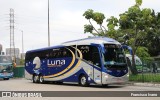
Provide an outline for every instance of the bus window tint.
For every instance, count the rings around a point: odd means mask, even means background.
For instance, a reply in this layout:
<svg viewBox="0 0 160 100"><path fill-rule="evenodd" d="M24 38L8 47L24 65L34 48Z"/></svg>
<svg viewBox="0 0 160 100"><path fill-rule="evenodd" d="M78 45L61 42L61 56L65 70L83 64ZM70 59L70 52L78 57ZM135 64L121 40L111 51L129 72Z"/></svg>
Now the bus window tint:
<svg viewBox="0 0 160 100"><path fill-rule="evenodd" d="M111 67L126 66L127 65L125 60L125 56L122 49L120 45L112 44L105 44L105 47L106 51L104 55L104 64Z"/></svg>
<svg viewBox="0 0 160 100"><path fill-rule="evenodd" d="M101 66L99 52L98 53L98 48L94 46L82 45L80 45L76 47L81 51L81 52L83 56L82 60L83 59L87 61L90 62L95 65L100 66ZM79 53L77 53L77 54L79 58Z"/></svg>
<svg viewBox="0 0 160 100"><path fill-rule="evenodd" d="M48 51L49 55L49 58L59 58L68 57L72 57L71 51L66 48L62 47L64 48L60 48L52 49Z"/></svg>
<svg viewBox="0 0 160 100"><path fill-rule="evenodd" d="M82 46L77 46L77 48L81 51L83 58L81 58L87 61L91 61L91 56L90 58L91 54L90 47L85 45L80 45ZM80 57L79 53L77 51L77 56Z"/></svg>
<svg viewBox="0 0 160 100"><path fill-rule="evenodd" d="M34 52L28 53L26 55L26 59L25 60L27 61L32 60L36 57L39 57L41 59L45 59L56 58L71 57L72 57L72 55L71 51L64 47L60 48L57 48L46 50Z"/></svg>

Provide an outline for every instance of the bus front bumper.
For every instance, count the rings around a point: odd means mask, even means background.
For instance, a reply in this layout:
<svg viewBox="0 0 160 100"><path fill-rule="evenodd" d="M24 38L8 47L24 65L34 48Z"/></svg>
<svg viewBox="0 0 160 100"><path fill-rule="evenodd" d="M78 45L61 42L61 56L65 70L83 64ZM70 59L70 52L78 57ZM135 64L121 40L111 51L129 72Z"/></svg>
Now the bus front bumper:
<svg viewBox="0 0 160 100"><path fill-rule="evenodd" d="M13 72L11 73L0 73L0 78L13 78Z"/></svg>
<svg viewBox="0 0 160 100"><path fill-rule="evenodd" d="M121 77L116 77L106 74L102 77L104 77L102 81L102 84L120 84L128 82L129 76L128 74Z"/></svg>

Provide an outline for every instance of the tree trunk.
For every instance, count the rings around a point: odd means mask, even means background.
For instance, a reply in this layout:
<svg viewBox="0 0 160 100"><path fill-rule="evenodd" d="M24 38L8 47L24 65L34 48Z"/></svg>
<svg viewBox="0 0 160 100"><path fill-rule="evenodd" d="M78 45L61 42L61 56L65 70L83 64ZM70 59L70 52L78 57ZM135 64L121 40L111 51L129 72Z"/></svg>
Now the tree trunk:
<svg viewBox="0 0 160 100"><path fill-rule="evenodd" d="M133 49L132 54L132 62L131 71L133 75L139 74L138 73L135 62L135 53Z"/></svg>
<svg viewBox="0 0 160 100"><path fill-rule="evenodd" d="M100 34L93 25L90 20L89 18L89 22L91 26L92 25L94 30L99 34Z"/></svg>
<svg viewBox="0 0 160 100"><path fill-rule="evenodd" d="M135 62L135 53L137 48L136 47L137 36L138 32L137 25L135 27L135 41L133 42L132 53L132 64L131 68L132 66L131 71L133 75L139 74L138 73ZM136 23L137 23L137 22L136 21Z"/></svg>

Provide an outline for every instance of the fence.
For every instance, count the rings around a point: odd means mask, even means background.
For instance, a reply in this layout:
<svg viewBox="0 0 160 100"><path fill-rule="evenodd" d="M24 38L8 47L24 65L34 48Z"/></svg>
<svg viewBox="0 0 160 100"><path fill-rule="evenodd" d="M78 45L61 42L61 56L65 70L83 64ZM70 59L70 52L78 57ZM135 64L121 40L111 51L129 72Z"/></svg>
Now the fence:
<svg viewBox="0 0 160 100"><path fill-rule="evenodd" d="M130 74L129 80L131 81L144 82L160 82L160 61L143 61L141 66L136 67L138 72L138 73L139 74L135 75Z"/></svg>
<svg viewBox="0 0 160 100"><path fill-rule="evenodd" d="M24 73L25 71L24 66L18 66L14 68L13 67L14 77L19 78L23 78L24 77Z"/></svg>

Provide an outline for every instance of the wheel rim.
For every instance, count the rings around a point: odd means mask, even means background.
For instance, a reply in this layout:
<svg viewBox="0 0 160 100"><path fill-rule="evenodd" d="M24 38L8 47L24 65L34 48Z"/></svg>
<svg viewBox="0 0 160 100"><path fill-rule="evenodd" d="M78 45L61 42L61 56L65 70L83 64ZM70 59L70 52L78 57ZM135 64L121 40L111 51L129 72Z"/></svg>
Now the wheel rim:
<svg viewBox="0 0 160 100"><path fill-rule="evenodd" d="M34 75L33 80L35 82L37 82L37 77L38 79L37 75Z"/></svg>
<svg viewBox="0 0 160 100"><path fill-rule="evenodd" d="M84 85L86 84L86 78L83 76L81 79L81 84Z"/></svg>
<svg viewBox="0 0 160 100"><path fill-rule="evenodd" d="M43 77L41 75L39 80L41 84L43 81Z"/></svg>

